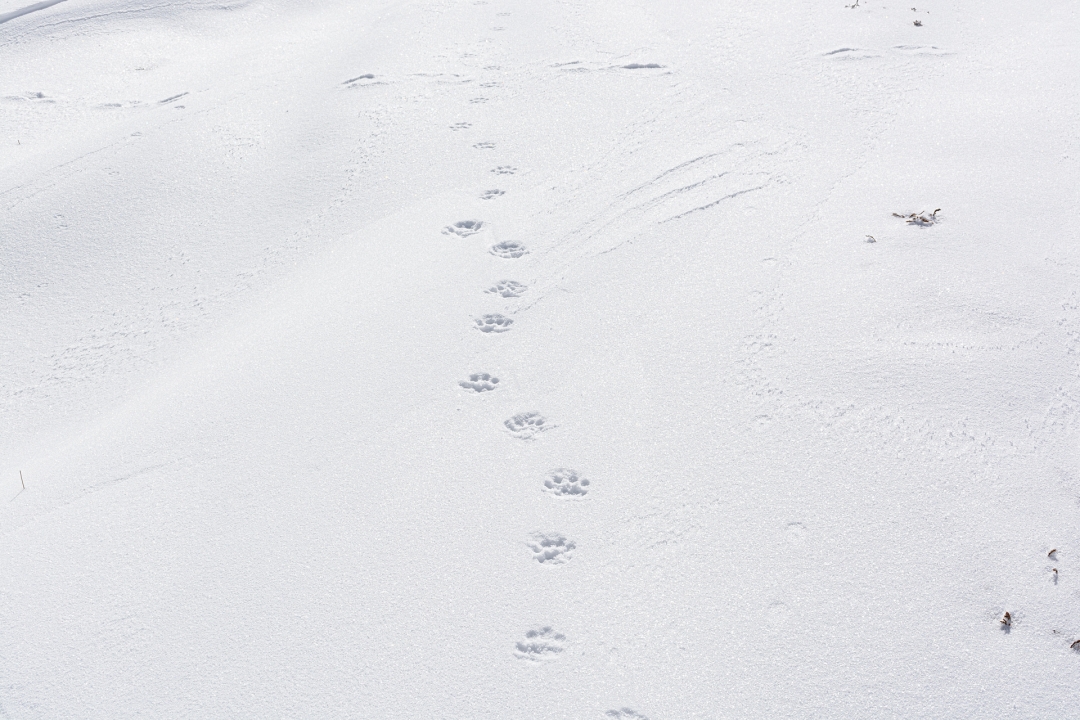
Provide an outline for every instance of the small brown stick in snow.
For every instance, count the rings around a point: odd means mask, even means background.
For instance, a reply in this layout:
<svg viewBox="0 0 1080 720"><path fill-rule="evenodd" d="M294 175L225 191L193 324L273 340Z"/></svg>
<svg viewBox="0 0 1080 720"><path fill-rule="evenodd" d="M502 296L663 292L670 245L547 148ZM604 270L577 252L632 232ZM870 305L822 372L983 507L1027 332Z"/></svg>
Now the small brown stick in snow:
<svg viewBox="0 0 1080 720"><path fill-rule="evenodd" d="M1078 651L1080 651L1080 640L1075 640L1070 646L1071 649Z"/></svg>
<svg viewBox="0 0 1080 720"><path fill-rule="evenodd" d="M1056 548L1049 551L1048 556L1049 558L1056 559L1055 557L1054 557L1057 552Z"/></svg>
<svg viewBox="0 0 1080 720"><path fill-rule="evenodd" d="M24 481L22 472L20 469L20 480L22 485L22 489L25 490L25 481Z"/></svg>

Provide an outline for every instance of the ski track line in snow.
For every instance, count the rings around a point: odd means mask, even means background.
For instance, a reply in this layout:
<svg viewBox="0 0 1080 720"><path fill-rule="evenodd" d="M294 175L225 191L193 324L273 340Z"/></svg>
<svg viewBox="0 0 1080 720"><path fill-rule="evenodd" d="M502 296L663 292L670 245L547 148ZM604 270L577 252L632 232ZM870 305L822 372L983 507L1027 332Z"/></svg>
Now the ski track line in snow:
<svg viewBox="0 0 1080 720"><path fill-rule="evenodd" d="M527 310L542 300L546 292L568 268L573 266L584 258L606 254L633 240L636 233L633 229L645 225L662 225L704 211L719 207L726 202L767 188L773 183L773 173L763 170L752 170L758 159L774 155L776 151L761 151L736 158L733 153L746 149L746 143L734 143L725 150L698 156L679 163L659 173L650 180L619 194L611 204L578 227L566 233L549 248L541 252L544 256L557 252L563 256L557 266L549 268L545 281L538 283L537 297L521 310ZM718 193L725 184L736 187L718 197ZM600 237L605 242L593 242Z"/></svg>
<svg viewBox="0 0 1080 720"><path fill-rule="evenodd" d="M22 16L51 7L62 2L66 2L66 0L45 0L45 1L24 7L8 13L0 14L0 24L2 24Z"/></svg>
<svg viewBox="0 0 1080 720"><path fill-rule="evenodd" d="M81 15L39 24L35 29L55 28L60 26L122 16L137 16L157 10L165 10L169 12L175 12L179 9L184 9L184 3L164 2L156 4L126 9L121 9L87 15ZM37 11L67 0L47 0L47 1L15 12L9 19ZM222 3L208 6L196 6L196 9L219 10L226 10L231 9L229 5ZM0 20L1 24L7 20Z"/></svg>

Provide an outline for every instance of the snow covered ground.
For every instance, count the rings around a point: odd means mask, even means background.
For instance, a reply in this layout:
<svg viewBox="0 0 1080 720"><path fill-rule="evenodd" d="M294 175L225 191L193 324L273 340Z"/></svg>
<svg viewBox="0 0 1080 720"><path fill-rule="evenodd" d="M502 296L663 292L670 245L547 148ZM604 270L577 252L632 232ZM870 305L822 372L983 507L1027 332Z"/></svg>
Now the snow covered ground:
<svg viewBox="0 0 1080 720"><path fill-rule="evenodd" d="M696 718L1071 718L1080 697L1080 444L1080 5L932 0L914 9L894 2L666 0L377 0L359 1L69 0L21 14L27 0L0 3L0 718L271 718L677 720ZM893 216L942 208L927 224Z"/></svg>

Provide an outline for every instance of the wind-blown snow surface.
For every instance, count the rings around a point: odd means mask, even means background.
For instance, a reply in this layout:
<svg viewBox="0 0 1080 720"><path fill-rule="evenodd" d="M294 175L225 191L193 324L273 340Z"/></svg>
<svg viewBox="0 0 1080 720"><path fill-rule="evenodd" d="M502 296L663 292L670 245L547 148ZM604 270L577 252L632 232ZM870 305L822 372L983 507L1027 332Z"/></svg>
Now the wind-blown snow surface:
<svg viewBox="0 0 1080 720"><path fill-rule="evenodd" d="M0 718L889 718L1067 718L1080 700L1080 522L1080 269L1075 218L1080 214L1080 9L1073 3L941 2L912 9L899 3L495 0L284 2L73 0L16 17L0 26L0 428ZM937 222L920 228L891 215L938 209Z"/></svg>

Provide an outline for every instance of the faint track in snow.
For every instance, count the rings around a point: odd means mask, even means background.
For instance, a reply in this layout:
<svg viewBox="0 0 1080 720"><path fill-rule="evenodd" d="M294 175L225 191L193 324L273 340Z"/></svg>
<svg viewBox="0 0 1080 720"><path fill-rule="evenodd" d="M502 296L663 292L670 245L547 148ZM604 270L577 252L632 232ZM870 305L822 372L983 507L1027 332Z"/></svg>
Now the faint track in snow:
<svg viewBox="0 0 1080 720"><path fill-rule="evenodd" d="M624 64L611 64L611 60L597 61L587 61L576 60L551 64L547 66L562 73L580 73L603 72L612 73L630 71L637 75L648 77L653 77L663 75L671 75L674 71L666 65L654 62L632 62Z"/></svg>
<svg viewBox="0 0 1080 720"><path fill-rule="evenodd" d="M912 45L896 45L892 49L906 55L917 55L944 56L953 55L953 52L936 46Z"/></svg>
<svg viewBox="0 0 1080 720"><path fill-rule="evenodd" d="M955 54L952 52L936 46L922 45L897 45L892 47L887 51L881 51L867 48L847 47L842 47L820 53L820 57L838 60L859 60L872 59L884 57L885 52L893 52L909 56L934 56L941 57Z"/></svg>
<svg viewBox="0 0 1080 720"><path fill-rule="evenodd" d="M557 254L559 262L547 275L553 281L567 268L586 258L606 254L631 241L645 229L684 219L688 216L722 207L726 203L742 196L766 189L773 181L773 172L752 169L761 157L761 153L746 153L746 144L734 143L726 149L696 156L655 173L651 179L642 182L619 194L603 209L538 254L549 257ZM543 292L538 292L537 296L524 310L543 299Z"/></svg>
<svg viewBox="0 0 1080 720"><path fill-rule="evenodd" d="M180 463L181 458L144 467L120 476L99 481L72 492L67 499L61 499L50 504L33 513L18 520L0 532L0 537L6 536L44 517L108 488L164 468L174 466ZM13 502L24 493L20 491L17 495L8 502Z"/></svg>
<svg viewBox="0 0 1080 720"><path fill-rule="evenodd" d="M632 218L635 224L666 223L715 206L726 200L767 187L772 176L765 171L747 172L737 169L742 163L725 152L704 155L681 163L658 174L651 180L617 197L611 208L602 216L589 224L599 226L590 236L623 219Z"/></svg>
<svg viewBox="0 0 1080 720"><path fill-rule="evenodd" d="M862 60L882 57L880 53L872 50L862 48L850 47L843 47L821 53L821 57L836 60Z"/></svg>

